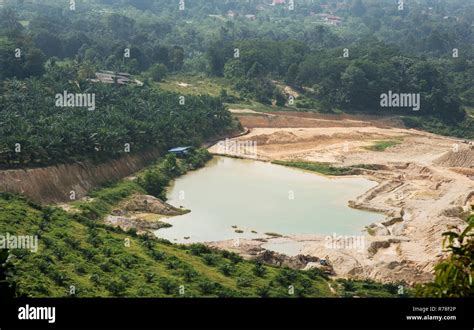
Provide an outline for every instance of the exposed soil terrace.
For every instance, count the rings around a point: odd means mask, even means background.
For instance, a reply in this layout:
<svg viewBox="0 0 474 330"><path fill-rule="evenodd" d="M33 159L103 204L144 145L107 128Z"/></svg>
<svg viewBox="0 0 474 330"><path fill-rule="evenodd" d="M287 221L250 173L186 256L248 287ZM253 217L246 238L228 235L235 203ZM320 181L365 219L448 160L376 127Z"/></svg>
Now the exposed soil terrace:
<svg viewBox="0 0 474 330"><path fill-rule="evenodd" d="M302 254L329 259L338 277L368 278L384 282L404 281L411 284L431 280L433 276L433 267L445 255L442 249L443 233L449 230L462 230L467 224L465 220L470 212L474 197L474 153L472 142L403 128L396 119L349 116L295 114L291 113L280 114L274 113L267 116L237 115L244 127L250 127L250 133L234 140L257 142L256 157L251 158L264 161L282 160L291 161L330 162L335 166L378 165L376 170L360 170L358 175L377 181L378 185L349 203L354 208L385 213L386 219L383 223L373 224L365 229L365 249L336 249L327 247L325 237L318 235L292 235L281 238L267 237L263 240L242 240L237 247L233 241L214 242L209 245L233 250L247 256L267 242L305 242ZM399 143L383 151L373 151L366 149L379 141L395 141ZM212 146L210 152L220 153L217 147ZM236 154L229 154L229 156L247 156Z"/></svg>

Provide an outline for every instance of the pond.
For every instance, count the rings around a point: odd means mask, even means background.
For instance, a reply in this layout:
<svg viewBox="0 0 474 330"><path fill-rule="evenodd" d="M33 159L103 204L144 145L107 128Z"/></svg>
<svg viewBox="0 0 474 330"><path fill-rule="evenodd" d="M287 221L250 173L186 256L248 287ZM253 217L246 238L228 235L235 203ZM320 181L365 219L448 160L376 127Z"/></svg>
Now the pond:
<svg viewBox="0 0 474 330"><path fill-rule="evenodd" d="M156 236L178 243L205 242L242 238L264 237L266 233L275 233L281 235L293 234L352 235L360 234L366 225L383 220L384 215L348 208L348 201L357 197L376 185L376 182L356 177L330 178L305 171L263 162L222 157L215 157L204 168L191 172L177 179L168 190L168 202L175 206L190 209L191 213L163 220L170 223L173 227L157 230Z"/></svg>

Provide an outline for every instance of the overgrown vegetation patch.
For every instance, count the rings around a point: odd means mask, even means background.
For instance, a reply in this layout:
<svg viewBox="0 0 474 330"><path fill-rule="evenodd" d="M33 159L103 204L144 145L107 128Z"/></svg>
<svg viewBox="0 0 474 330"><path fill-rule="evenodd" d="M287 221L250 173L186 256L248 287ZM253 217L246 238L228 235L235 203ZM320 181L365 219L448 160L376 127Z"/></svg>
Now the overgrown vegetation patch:
<svg viewBox="0 0 474 330"><path fill-rule="evenodd" d="M320 173L326 175L341 176L345 175L349 175L353 173L353 168L347 167L338 167L334 166L329 163L314 162L298 161L272 161L273 164L281 165L289 167L293 167L301 169Z"/></svg>
<svg viewBox="0 0 474 330"><path fill-rule="evenodd" d="M364 148L364 149L372 151L381 152L385 151L387 149L397 145L401 144L402 142L398 140L385 140L381 141L376 141L373 145L365 147Z"/></svg>

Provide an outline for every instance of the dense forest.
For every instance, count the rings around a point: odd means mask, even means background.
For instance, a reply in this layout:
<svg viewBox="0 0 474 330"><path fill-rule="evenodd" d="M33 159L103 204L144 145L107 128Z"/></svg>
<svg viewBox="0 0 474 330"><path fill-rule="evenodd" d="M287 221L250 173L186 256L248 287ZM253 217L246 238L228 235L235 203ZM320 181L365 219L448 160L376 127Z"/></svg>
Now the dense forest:
<svg viewBox="0 0 474 330"><path fill-rule="evenodd" d="M263 104L284 106L301 111L363 113L382 115L401 115L408 127L424 128L435 132L469 138L473 135L474 77L473 51L474 37L472 22L474 5L458 0L447 2L432 0L411 2L401 9L391 1L358 0L346 1L295 1L293 7L288 4L272 4L268 1L124 1L11 1L4 1L0 11L0 88L2 92L0 102L0 162L6 166L56 163L78 159L116 156L131 146L134 151L153 146L164 147L178 143L194 144L235 126L222 103L257 101ZM204 74L210 77L224 77L241 98L228 97L224 89L221 98L188 97L182 105L180 95L165 94L156 83L168 76L179 73ZM96 94L98 111L54 108L54 95L65 92ZM421 108L416 112L409 108L380 108L380 95L388 91L421 94ZM144 81L146 85L121 87L92 83L90 79L100 70L131 73ZM277 81L291 86L301 94L293 105Z"/></svg>

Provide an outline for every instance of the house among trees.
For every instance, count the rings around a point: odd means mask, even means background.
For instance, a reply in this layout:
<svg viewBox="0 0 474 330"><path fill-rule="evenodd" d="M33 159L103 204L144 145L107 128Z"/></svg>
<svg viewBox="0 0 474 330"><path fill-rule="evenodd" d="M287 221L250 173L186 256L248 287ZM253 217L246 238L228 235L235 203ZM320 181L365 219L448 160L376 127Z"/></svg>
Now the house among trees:
<svg viewBox="0 0 474 330"><path fill-rule="evenodd" d="M286 0L273 0L272 4L273 6L278 5L285 4L286 2Z"/></svg>
<svg viewBox="0 0 474 330"><path fill-rule="evenodd" d="M329 14L323 13L321 14L317 14L316 17L320 20L324 21L327 25L339 26L342 25L343 21L343 18L338 16L331 15Z"/></svg>
<svg viewBox="0 0 474 330"><path fill-rule="evenodd" d="M343 20L344 19L338 16L330 15L327 18L327 22L331 25L338 26L342 25Z"/></svg>
<svg viewBox="0 0 474 330"><path fill-rule="evenodd" d="M232 19L237 17L237 13L231 10L230 9L227 13L227 15L230 19L231 17Z"/></svg>
<svg viewBox="0 0 474 330"><path fill-rule="evenodd" d="M140 81L132 78L130 74L121 72L105 71L103 70L95 73L97 79L90 79L91 82L97 82L109 84L128 85L132 85L143 86L143 83Z"/></svg>

